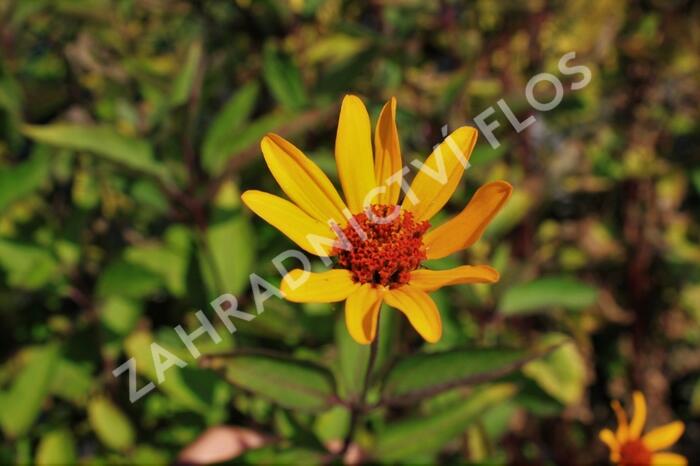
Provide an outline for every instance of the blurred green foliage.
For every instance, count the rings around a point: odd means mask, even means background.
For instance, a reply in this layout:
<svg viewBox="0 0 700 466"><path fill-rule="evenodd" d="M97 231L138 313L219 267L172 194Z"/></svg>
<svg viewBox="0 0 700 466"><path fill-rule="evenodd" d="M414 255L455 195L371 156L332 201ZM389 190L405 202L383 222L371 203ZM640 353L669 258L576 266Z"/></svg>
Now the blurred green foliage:
<svg viewBox="0 0 700 466"><path fill-rule="evenodd" d="M348 452L370 461L517 464L601 463L607 457L596 432L613 421L607 402L641 388L649 399L652 423L681 418L689 427L678 449L692 459L700 457L700 167L700 5L693 2L528 1L524 2L273 0L2 0L0 4L0 422L0 463L167 464L209 427L225 424L245 427L264 447L239 450L237 462L266 464L335 462L345 439L353 440ZM440 343L426 346L394 311L382 312L375 368L367 375L369 350L351 341L342 323L342 306L292 304L273 298L265 302L265 312L232 335L218 325L223 340L215 345L206 335L196 340L200 352L217 355L195 362L172 329L180 324L194 331L199 308L217 322L208 303L222 293L236 294L243 310L254 309L247 276L253 272L275 284L280 278L269 260L292 244L241 206L242 189L278 191L261 158L257 142L268 131L280 133L306 151L328 173L335 174L332 150L339 101L348 91L362 96L375 120L383 101L396 95L403 158L424 157L440 139L443 125L455 129L493 105L501 146L495 150L480 138L466 176L442 217L460 210L480 183L500 178L515 185L514 195L477 246L437 264L492 263L503 275L497 286L461 286L435 292L446 329ZM128 375L115 378L111 371L130 357L136 357L139 388L158 378L150 353L154 341L188 364L168 369L164 382L135 404L129 403ZM530 77L545 71L560 76L568 91L558 108L541 114L529 107L523 91ZM556 70L560 57L571 50L594 79L583 90L569 91L570 78ZM495 105L503 97L521 121L534 114L537 123L518 134ZM371 410L356 412L366 387ZM243 439L237 432L225 444Z"/></svg>

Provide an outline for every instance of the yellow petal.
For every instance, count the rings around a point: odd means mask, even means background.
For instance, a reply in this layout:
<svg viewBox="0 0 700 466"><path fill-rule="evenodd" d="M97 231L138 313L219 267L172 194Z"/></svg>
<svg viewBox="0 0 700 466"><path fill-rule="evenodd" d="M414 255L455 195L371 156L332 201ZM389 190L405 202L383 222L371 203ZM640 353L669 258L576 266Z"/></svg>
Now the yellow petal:
<svg viewBox="0 0 700 466"><path fill-rule="evenodd" d="M410 284L419 289L428 292L433 291L445 286L460 284L477 283L494 283L498 281L499 277L499 272L489 266L484 265L470 266L466 265L450 269L437 271L425 269L419 269L411 272L410 279Z"/></svg>
<svg viewBox="0 0 700 466"><path fill-rule="evenodd" d="M609 429L604 429L600 431L599 436L600 440L606 444L610 450L610 458L612 462L616 462L619 460L620 446L615 437L615 434Z"/></svg>
<svg viewBox="0 0 700 466"><path fill-rule="evenodd" d="M661 453L656 453L652 455L651 466L687 466L688 462L684 456L678 454L666 452Z"/></svg>
<svg viewBox="0 0 700 466"><path fill-rule="evenodd" d="M383 295L383 289L375 288L370 284L363 284L350 295L348 297L345 304L345 317L346 325L350 334L354 340L361 344L367 344L372 342L376 336L377 323Z"/></svg>
<svg viewBox="0 0 700 466"><path fill-rule="evenodd" d="M345 224L345 218L342 213L345 205L332 183L319 167L292 144L280 136L270 133L261 140L261 148L266 162L270 171L288 197L309 215L325 224L332 219L339 225Z"/></svg>
<svg viewBox="0 0 700 466"><path fill-rule="evenodd" d="M336 138L335 149L336 163L340 180L349 209L354 214L362 211L365 198L375 187L375 179L371 140L371 132L369 115L363 103L356 95L346 95L342 102Z"/></svg>
<svg viewBox="0 0 700 466"><path fill-rule="evenodd" d="M635 391L633 394L634 411L629 430L629 439L636 439L640 437L643 430L647 415L647 410L645 398L641 392Z"/></svg>
<svg viewBox="0 0 700 466"><path fill-rule="evenodd" d="M496 181L485 184L478 189L462 212L436 228L428 232L424 238L424 242L426 246L428 259L441 258L470 246L476 242L481 236L490 222L506 202L512 191L512 186L504 181Z"/></svg>
<svg viewBox="0 0 700 466"><path fill-rule="evenodd" d="M432 153L420 168L411 185L412 197L409 192L404 199L402 207L406 210L411 211L420 220L428 220L440 210L447 202L454 192L463 174L477 139L478 133L475 128L465 126L458 129L446 138Z"/></svg>
<svg viewBox="0 0 700 466"><path fill-rule="evenodd" d="M359 284L354 282L349 271L344 269L334 269L324 272L317 273L305 271L300 269L295 269L286 274L282 281L280 289L287 300L295 302L324 303L338 302L344 300L359 288Z"/></svg>
<svg viewBox="0 0 700 466"><path fill-rule="evenodd" d="M377 187L386 189L375 198L373 203L394 205L398 203L401 186L400 182L390 178L402 170L402 162L398 132L395 121L396 113L396 100L393 96L383 107L375 130L375 170Z"/></svg>
<svg viewBox="0 0 700 466"><path fill-rule="evenodd" d="M628 441L629 428L628 424L627 415L618 401L614 400L611 405L616 415L618 423L618 427L616 433L616 437L619 444L623 444Z"/></svg>
<svg viewBox="0 0 700 466"><path fill-rule="evenodd" d="M409 284L395 289L387 290L385 297L385 301L388 305L397 309L403 313L417 332L428 342L434 343L440 340L442 333L442 327L440 315L436 305L427 293Z"/></svg>
<svg viewBox="0 0 700 466"><path fill-rule="evenodd" d="M652 430L643 436L642 441L650 451L658 451L669 447L676 443L683 434L685 427L682 421L675 421Z"/></svg>
<svg viewBox="0 0 700 466"><path fill-rule="evenodd" d="M264 220L279 230L304 250L315 255L330 255L332 244L337 238L329 226L309 216L293 203L272 194L254 190L250 190L243 193L241 197L244 203L254 212ZM313 237L323 238L324 242L318 241L314 244Z"/></svg>

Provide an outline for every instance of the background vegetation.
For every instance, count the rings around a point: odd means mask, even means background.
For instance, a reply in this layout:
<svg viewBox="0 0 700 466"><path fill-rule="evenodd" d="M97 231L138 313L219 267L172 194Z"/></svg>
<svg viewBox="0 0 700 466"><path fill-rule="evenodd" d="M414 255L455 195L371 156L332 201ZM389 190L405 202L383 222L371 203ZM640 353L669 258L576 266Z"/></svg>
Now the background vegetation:
<svg viewBox="0 0 700 466"><path fill-rule="evenodd" d="M596 433L613 422L609 399L627 399L636 387L649 396L651 424L681 418L688 427L677 451L700 458L700 130L700 5L690 1L473 2L401 0L349 1L1 0L0 5L0 385L0 463L167 464L209 427L229 425L202 448L220 460L246 450L236 461L249 463L338 461L345 441L348 456L392 463L428 462L502 464L601 464L608 456ZM265 313L215 345L201 337L201 351L234 354L195 363L172 331L177 323L196 328L195 310L202 309L214 319L209 302L224 291L237 295L244 310L253 308L247 278L252 271L278 284L279 278L269 259L291 246L285 238L241 207L239 192L250 187L278 192L261 159L257 142L268 130L284 134L333 174L332 150L339 102L347 91L362 95L374 119L386 98L397 96L399 129L404 157L424 157L441 138L443 124L456 129L503 97L521 119L535 114L537 124L517 134L497 109L499 149L492 149L481 136L466 177L447 209L458 212L481 182L500 177L515 185L515 194L483 239L467 253L438 264L491 263L503 273L498 286L461 286L436 292L446 329L441 343L426 346L394 311L383 312L378 362L367 386L372 410L358 412L368 354L346 336L340 306L290 304L274 298L267 302ZM571 83L557 69L558 58L572 50L594 75L586 89L567 93L561 105L547 113L534 112L523 96L532 75L546 70ZM156 378L147 348L155 340L191 364L167 371L166 382L136 404L129 404L127 377L113 378L111 371L130 356L138 357L139 387ZM542 358L527 359L552 343L560 346ZM436 382L454 383L457 387L438 393ZM268 355L269 351L288 355L304 365Z"/></svg>

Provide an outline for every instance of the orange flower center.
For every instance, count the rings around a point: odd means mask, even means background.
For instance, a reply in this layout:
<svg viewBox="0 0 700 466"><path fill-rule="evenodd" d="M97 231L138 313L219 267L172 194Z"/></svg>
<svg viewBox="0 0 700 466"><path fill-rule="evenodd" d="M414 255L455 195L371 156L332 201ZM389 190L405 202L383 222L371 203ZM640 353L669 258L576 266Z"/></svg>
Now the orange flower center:
<svg viewBox="0 0 700 466"><path fill-rule="evenodd" d="M428 221L416 221L412 213L400 210L399 206L389 205L372 205L369 209L352 217L340 234L334 250L339 267L351 270L355 282L395 287L408 283L411 271L417 269L422 261L426 259L426 250L422 240L423 236L430 226Z"/></svg>
<svg viewBox="0 0 700 466"><path fill-rule="evenodd" d="M619 466L651 466L652 453L644 444L640 439L628 441L621 446Z"/></svg>

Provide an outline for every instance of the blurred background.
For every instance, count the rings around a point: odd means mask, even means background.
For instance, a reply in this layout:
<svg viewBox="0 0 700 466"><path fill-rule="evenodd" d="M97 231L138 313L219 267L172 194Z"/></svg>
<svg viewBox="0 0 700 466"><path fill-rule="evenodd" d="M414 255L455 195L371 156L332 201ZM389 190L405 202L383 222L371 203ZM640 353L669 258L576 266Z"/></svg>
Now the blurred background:
<svg viewBox="0 0 700 466"><path fill-rule="evenodd" d="M352 438L349 458L391 463L498 464L603 464L608 450L596 439L599 429L615 425L610 399L628 401L635 388L648 396L651 427L679 418L688 428L676 451L700 459L700 153L700 3L689 1L515 1L167 0L0 0L0 460L4 464L169 464L210 427L223 426L180 456L180 461L229 461L252 464L338 462L343 439ZM503 276L496 286L459 286L434 292L444 323L444 338L428 346L391 310L382 313L382 340L373 383L380 385L396 362L411 355L475 348L459 360L496 365L501 349L530 349L565 339L567 345L491 384L486 403L468 386L400 407L378 407L358 422L344 404L291 401L272 389L286 386L286 369L242 359L229 380L190 357L172 329L179 324L196 329L195 310L215 317L208 303L222 292L236 294L243 310L253 308L247 275L253 271L277 285L280 278L269 260L292 245L287 239L241 206L240 191L251 188L280 192L262 161L258 142L267 131L282 134L312 157L335 181L334 142L339 103L349 91L363 97L374 122L383 103L393 95L398 99L398 124L404 158L422 160L442 138L441 129L461 127L492 105L501 146L494 150L481 135L466 176L442 215L458 212L481 183L503 178L515 186L514 195L480 242L468 251L440 261L439 268L466 263L491 263ZM202 352L277 351L329 370L344 400L357 392L365 350L348 341L339 305L294 305L275 298L265 302L265 313L215 345L205 335L197 341ZM187 368L169 368L164 384L131 405L127 374L115 379L111 372L130 357L137 357L138 387L157 379L148 349L153 340L188 362ZM540 72L551 72L564 82L565 99L552 111L536 112L523 94L529 78ZM580 75L562 75L556 65L565 52L592 71L592 81L580 91L569 87ZM518 134L495 104L503 98L521 121L533 114L537 122ZM535 88L545 103L551 98L551 86ZM425 381L439 367L411 375ZM321 390L311 373L304 382Z"/></svg>

